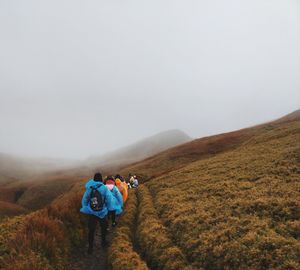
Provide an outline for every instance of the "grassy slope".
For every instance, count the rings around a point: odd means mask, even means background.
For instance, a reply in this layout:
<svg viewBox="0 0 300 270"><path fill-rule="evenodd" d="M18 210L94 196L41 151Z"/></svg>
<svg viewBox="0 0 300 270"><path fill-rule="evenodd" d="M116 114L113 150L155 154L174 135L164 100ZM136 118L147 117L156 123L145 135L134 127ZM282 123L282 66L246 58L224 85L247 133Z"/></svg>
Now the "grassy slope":
<svg viewBox="0 0 300 270"><path fill-rule="evenodd" d="M68 193L75 183L79 182L81 178L76 176L72 177L68 176L54 176L50 177L46 177L45 179L37 181L23 181L11 183L7 185L0 186L0 217L10 213L11 215L14 213L18 214L18 211L13 211L14 209L19 209L23 208L31 211L34 210L40 209L44 207L63 194ZM5 207L9 204L10 206L9 208ZM12 211L7 211L11 209Z"/></svg>
<svg viewBox="0 0 300 270"><path fill-rule="evenodd" d="M17 215L24 214L28 212L28 210L23 207L12 203L1 201L0 202L0 217L16 216Z"/></svg>
<svg viewBox="0 0 300 270"><path fill-rule="evenodd" d="M299 205L295 198L299 189L299 121L285 123L271 123L254 128L197 140L188 144L170 150L123 170L136 172L152 179L147 185L154 199L158 221L171 241L169 245L180 249L176 254L182 253L197 268L217 269L224 268L237 268L240 264L249 265L253 268L262 268L274 264L274 256L280 265L296 269L300 263L295 259L299 250ZM60 269L65 265L71 245L78 244L84 235L83 224L78 211L84 180L77 179L82 184L74 186L71 192L59 197L48 207L26 216L10 219L0 225L0 266L22 269L37 269L37 262L41 269ZM21 240L22 246L16 246ZM143 227L137 229L142 233ZM233 135L234 139L226 139Z"/></svg>
<svg viewBox="0 0 300 270"><path fill-rule="evenodd" d="M53 201L54 199L63 194L68 192L72 187L78 180L77 178L62 177L60 178L48 179L39 183L35 183L27 188L23 195L22 195L18 201L18 204L26 208L33 210L42 208Z"/></svg>
<svg viewBox="0 0 300 270"><path fill-rule="evenodd" d="M270 125L260 128L252 138L242 144L236 149L222 153L212 157L194 162L183 168L152 180L147 183L154 198L155 204L160 216L176 242L196 266L208 269L228 269L245 268L262 269L266 268L291 269L300 269L300 246L299 242L300 216L299 192L300 188L300 124L299 120L291 122Z"/></svg>
<svg viewBox="0 0 300 270"><path fill-rule="evenodd" d="M0 224L0 269L14 270L17 269L31 270L40 269L65 269L68 264L68 259L72 248L80 244L85 234L85 220L78 210L80 208L82 192L78 192L76 186L73 191L61 197L50 205L42 209L24 216L18 216L8 219Z"/></svg>
<svg viewBox="0 0 300 270"><path fill-rule="evenodd" d="M277 120L264 124L227 133L197 139L182 145L169 149L151 157L139 162L137 162L120 170L122 174L126 175L130 172L138 174L142 177L143 180L148 180L168 173L183 167L195 161L209 158L221 153L235 149L246 143L253 137L272 130L276 127L279 127L283 124L300 120L300 109Z"/></svg>
<svg viewBox="0 0 300 270"><path fill-rule="evenodd" d="M148 180L170 172L183 167L195 161L208 158L217 154L237 148L256 134L270 127L269 123L268 125L260 126L217 135L208 137L201 138L174 148L172 148L154 156L141 161L122 169L122 174L127 174L131 172L138 174L145 180Z"/></svg>

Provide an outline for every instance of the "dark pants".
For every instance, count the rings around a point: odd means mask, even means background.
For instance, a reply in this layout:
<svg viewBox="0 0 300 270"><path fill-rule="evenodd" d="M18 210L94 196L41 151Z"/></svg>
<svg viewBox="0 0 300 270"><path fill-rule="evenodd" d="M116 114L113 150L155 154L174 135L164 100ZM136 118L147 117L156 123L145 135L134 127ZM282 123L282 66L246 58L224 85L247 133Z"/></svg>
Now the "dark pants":
<svg viewBox="0 0 300 270"><path fill-rule="evenodd" d="M111 218L112 223L115 223L116 215L116 211L109 211L108 216L109 221Z"/></svg>
<svg viewBox="0 0 300 270"><path fill-rule="evenodd" d="M94 236L97 223L98 222L100 223L101 231L101 235L102 243L106 242L106 238L107 230L108 225L106 217L102 218L97 217L90 214L88 222L88 227L89 231L88 236L89 248L93 248Z"/></svg>

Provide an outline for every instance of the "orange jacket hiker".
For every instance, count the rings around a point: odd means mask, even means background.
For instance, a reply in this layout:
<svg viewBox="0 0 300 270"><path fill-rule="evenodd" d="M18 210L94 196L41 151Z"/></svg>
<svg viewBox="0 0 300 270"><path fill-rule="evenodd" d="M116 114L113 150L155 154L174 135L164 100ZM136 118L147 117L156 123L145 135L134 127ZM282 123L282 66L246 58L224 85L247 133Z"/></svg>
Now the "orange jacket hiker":
<svg viewBox="0 0 300 270"><path fill-rule="evenodd" d="M121 183L127 191L128 194L128 186L126 182L121 182Z"/></svg>
<svg viewBox="0 0 300 270"><path fill-rule="evenodd" d="M121 194L122 194L124 204L126 202L128 195L127 187L126 189L120 179L117 178L115 181L115 183Z"/></svg>

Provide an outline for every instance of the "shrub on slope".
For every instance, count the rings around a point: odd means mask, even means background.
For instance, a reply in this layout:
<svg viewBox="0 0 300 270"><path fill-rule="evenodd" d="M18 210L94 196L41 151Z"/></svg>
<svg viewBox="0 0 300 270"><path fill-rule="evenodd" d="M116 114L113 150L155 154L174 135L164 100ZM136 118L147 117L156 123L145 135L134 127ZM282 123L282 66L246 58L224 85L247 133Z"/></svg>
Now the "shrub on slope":
<svg viewBox="0 0 300 270"><path fill-rule="evenodd" d="M0 268L9 270L18 269L65 269L70 251L71 245L77 244L83 239L83 221L78 212L81 200L81 193L70 194L64 201L63 204L53 204L46 208L22 217L22 216L13 218L4 223L0 224L1 237L0 238Z"/></svg>
<svg viewBox="0 0 300 270"><path fill-rule="evenodd" d="M108 260L110 266L112 270L129 270L133 269L140 270L147 270L148 268L144 261L140 258L139 254L135 252L133 246L134 234L133 229L135 226L137 210L137 200L135 190L131 190L125 207L125 212L120 221L115 231L108 254L109 254Z"/></svg>

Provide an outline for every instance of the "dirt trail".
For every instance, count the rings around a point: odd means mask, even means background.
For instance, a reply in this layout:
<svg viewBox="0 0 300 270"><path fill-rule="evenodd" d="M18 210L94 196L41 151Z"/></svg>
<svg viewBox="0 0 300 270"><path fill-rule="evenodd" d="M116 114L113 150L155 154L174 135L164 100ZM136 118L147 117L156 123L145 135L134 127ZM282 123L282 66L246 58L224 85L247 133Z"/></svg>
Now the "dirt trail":
<svg viewBox="0 0 300 270"><path fill-rule="evenodd" d="M101 247L101 243L100 226L97 226L95 234L93 254L89 254L87 253L88 247L88 243L87 239L86 242L72 254L70 263L68 268L66 269L71 270L108 270L107 253L107 248L105 248ZM112 234L113 234L112 228L110 228L110 231L107 236L108 243L110 243L112 238Z"/></svg>
<svg viewBox="0 0 300 270"><path fill-rule="evenodd" d="M108 248L103 248L101 245L101 235L100 224L98 224L96 228L94 242L93 254L87 254L88 246L88 240L86 235L86 241L82 245L82 246L73 251L73 253L71 256L69 266L65 269L70 270L109 270L108 263ZM116 228L113 228L110 223L109 230L107 237L108 247L113 239L114 230L118 228L118 224ZM141 258L146 262L141 253L140 254L140 249L137 240L136 236L134 233L134 239L132 239L134 247L134 251L138 253ZM137 230L137 219L134 223L134 229L133 227L134 232L138 231ZM117 217L116 221L119 223L123 216ZM139 209L139 202L138 201L137 209ZM131 196L136 196L136 194L132 194ZM137 212L136 217L137 218Z"/></svg>

